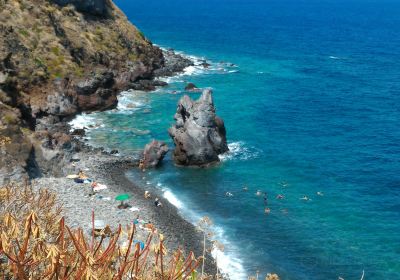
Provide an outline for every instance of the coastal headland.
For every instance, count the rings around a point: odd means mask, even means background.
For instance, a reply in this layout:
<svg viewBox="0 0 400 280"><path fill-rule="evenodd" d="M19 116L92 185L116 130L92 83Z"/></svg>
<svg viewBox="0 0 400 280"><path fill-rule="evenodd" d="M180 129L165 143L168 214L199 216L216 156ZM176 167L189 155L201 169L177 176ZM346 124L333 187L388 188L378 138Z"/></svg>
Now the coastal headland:
<svg viewBox="0 0 400 280"><path fill-rule="evenodd" d="M84 130L71 131L68 121L81 113L114 109L118 103L117 95L126 89L151 90L167 84L158 77L175 75L194 63L171 50L165 51L154 45L138 30L112 2L107 0L89 1L67 1L23 0L19 1L0 1L1 16L0 34L0 185L28 180L35 189L46 188L54 191L63 207L67 222L72 226L89 230L92 209L96 216L112 226L131 224L135 218L151 223L166 237L167 247L174 249L181 247L185 252L192 251L198 256L202 254L202 235L188 222L179 215L176 208L152 190L150 200L144 197L145 190L136 185L125 176L127 169L138 167L140 155L122 157L98 148L88 147L80 137L85 134ZM89 177L107 187L93 196L90 192L90 185L77 183L65 176L84 171ZM129 209L117 209L118 204L113 198L121 193L128 193L131 197ZM206 257L206 271L211 273L217 270L211 256ZM159 197L164 207L154 207L153 198Z"/></svg>

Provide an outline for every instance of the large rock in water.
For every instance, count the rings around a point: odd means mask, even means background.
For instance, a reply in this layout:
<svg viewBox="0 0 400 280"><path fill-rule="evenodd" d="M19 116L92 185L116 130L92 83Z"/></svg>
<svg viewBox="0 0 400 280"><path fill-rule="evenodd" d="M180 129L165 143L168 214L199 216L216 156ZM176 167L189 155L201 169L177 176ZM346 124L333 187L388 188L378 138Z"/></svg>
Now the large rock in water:
<svg viewBox="0 0 400 280"><path fill-rule="evenodd" d="M156 167L162 160L169 150L168 146L164 142L160 141L153 140L153 141L146 145L144 150L143 159L143 167L145 168L149 168Z"/></svg>
<svg viewBox="0 0 400 280"><path fill-rule="evenodd" d="M226 132L223 120L216 115L211 90L205 90L196 102L186 95L181 98L178 104L176 113L174 117L176 124L169 129L169 133L173 140L176 146L173 155L175 163L179 165L192 166L205 166L219 161L218 155L229 151L226 140Z"/></svg>

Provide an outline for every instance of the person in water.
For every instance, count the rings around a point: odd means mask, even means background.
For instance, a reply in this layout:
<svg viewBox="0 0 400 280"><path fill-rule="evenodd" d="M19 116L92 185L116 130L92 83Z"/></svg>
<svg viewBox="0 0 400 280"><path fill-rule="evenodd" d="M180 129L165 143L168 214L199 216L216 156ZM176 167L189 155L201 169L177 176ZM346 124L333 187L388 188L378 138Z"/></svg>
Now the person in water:
<svg viewBox="0 0 400 280"><path fill-rule="evenodd" d="M276 198L279 199L284 199L284 195L280 194L278 194Z"/></svg>
<svg viewBox="0 0 400 280"><path fill-rule="evenodd" d="M300 200L308 201L311 199L306 196L302 196L304 197L300 198Z"/></svg>
<svg viewBox="0 0 400 280"><path fill-rule="evenodd" d="M264 198L263 196L264 204L264 210L265 214L269 214L271 210L270 209L268 206L268 201L267 192L264 192Z"/></svg>

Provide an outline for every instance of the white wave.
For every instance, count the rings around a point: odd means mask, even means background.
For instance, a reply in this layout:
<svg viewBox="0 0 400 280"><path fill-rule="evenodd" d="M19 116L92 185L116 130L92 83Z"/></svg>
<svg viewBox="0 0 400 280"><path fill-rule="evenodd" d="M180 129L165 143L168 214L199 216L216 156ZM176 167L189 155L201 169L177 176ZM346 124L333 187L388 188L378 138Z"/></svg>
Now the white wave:
<svg viewBox="0 0 400 280"><path fill-rule="evenodd" d="M165 199L166 199L172 204L179 209L181 209L183 208L183 204L171 191L167 190L165 190L163 195Z"/></svg>
<svg viewBox="0 0 400 280"><path fill-rule="evenodd" d="M118 103L117 110L121 112L127 111L129 112L133 112L140 109L149 107L148 103L144 97L143 99L144 92L140 91L135 91L131 90L129 91L125 91L120 93L118 97Z"/></svg>
<svg viewBox="0 0 400 280"><path fill-rule="evenodd" d="M231 68L237 68L238 66L232 63L226 62L221 63L221 62L216 63L204 57L200 57L192 55L187 54L181 51L174 50L175 53L180 55L192 61L194 65L185 68L182 73L179 73L172 77L163 77L159 79L168 83L179 82L186 82L182 77L190 76L194 76L208 74L225 74L238 73L239 70ZM168 51L168 48L160 47L164 51ZM203 67L205 62L210 65L207 67Z"/></svg>
<svg viewBox="0 0 400 280"><path fill-rule="evenodd" d="M342 58L334 56L333 56L329 56L330 59L333 59L338 60Z"/></svg>
<svg viewBox="0 0 400 280"><path fill-rule="evenodd" d="M97 123L97 120L94 114L89 114L83 113L79 115L78 115L72 120L69 123L70 127L71 125L71 130L78 129L88 128L89 126L93 126L97 127L101 125Z"/></svg>
<svg viewBox="0 0 400 280"><path fill-rule="evenodd" d="M221 250L218 248L213 248L211 253L213 257L216 261L219 269L222 273L229 275L229 280L242 280L247 279L247 274L242 264L242 261L237 257L235 252L239 252L238 248L223 236L225 236L225 231L221 227L215 226L213 228L217 241L222 244L225 250ZM234 272L234 274L229 274L229 272Z"/></svg>
<svg viewBox="0 0 400 280"><path fill-rule="evenodd" d="M259 156L260 151L253 147L247 147L245 143L241 141L237 142L233 142L228 144L229 151L221 155L219 155L220 160L222 161L233 160L231 159L247 160L255 158Z"/></svg>
<svg viewBox="0 0 400 280"><path fill-rule="evenodd" d="M243 280L247 279L245 270L239 257L238 257L236 252L240 251L236 246L225 237L226 236L225 232L222 227L217 225L213 225L211 229L215 234L215 239L219 241L219 243L223 244L226 250L221 250L217 248L214 248L211 253L213 257L217 260L217 264L220 272L227 274L230 272L234 271L234 274L230 275L229 273L229 279L234 280ZM188 207L180 200L170 190L166 188L162 188L164 198L179 209L183 217L185 218L194 225L196 225L200 219L204 216ZM162 187L162 183L157 183L157 187Z"/></svg>

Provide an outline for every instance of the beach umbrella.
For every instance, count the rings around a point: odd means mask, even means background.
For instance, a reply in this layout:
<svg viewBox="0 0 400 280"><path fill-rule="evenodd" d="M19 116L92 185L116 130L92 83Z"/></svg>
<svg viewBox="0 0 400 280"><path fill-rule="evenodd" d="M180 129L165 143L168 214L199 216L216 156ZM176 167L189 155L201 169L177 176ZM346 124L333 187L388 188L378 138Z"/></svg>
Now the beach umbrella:
<svg viewBox="0 0 400 280"><path fill-rule="evenodd" d="M124 201L130 198L130 195L128 194L121 194L117 196L116 195L115 200L122 202L121 203L119 206L119 207L123 207Z"/></svg>

